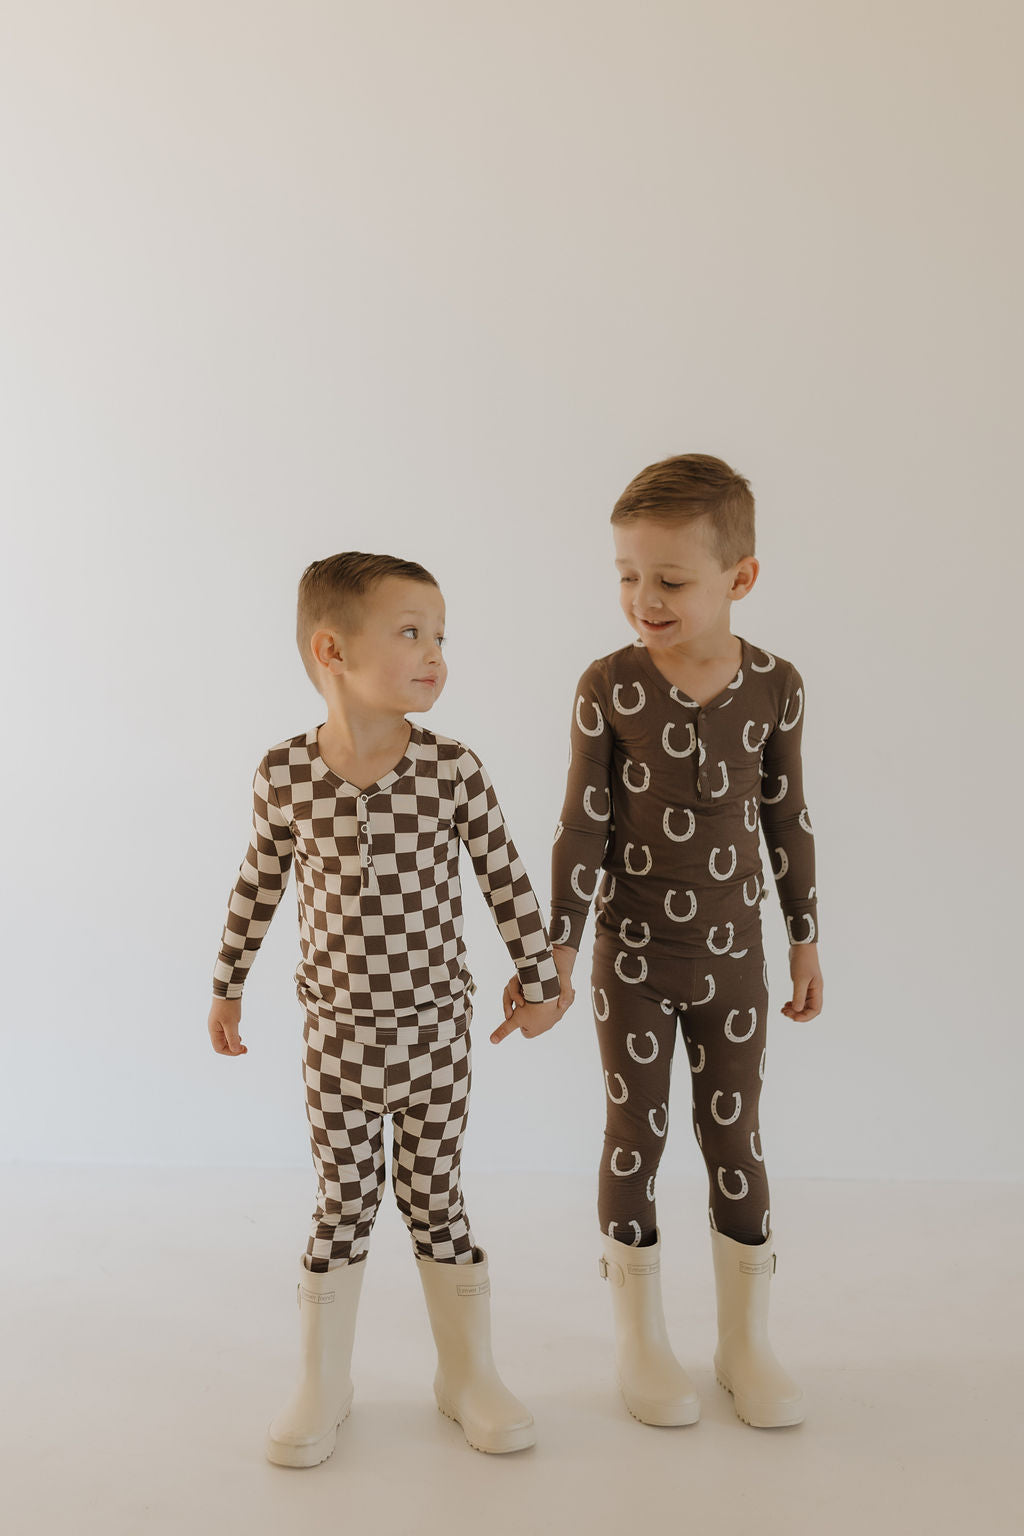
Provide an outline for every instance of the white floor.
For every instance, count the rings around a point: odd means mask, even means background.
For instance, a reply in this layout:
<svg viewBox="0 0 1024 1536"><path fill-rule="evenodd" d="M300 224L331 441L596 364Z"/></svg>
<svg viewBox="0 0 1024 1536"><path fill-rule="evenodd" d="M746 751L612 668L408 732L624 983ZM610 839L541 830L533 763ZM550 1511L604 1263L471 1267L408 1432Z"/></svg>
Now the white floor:
<svg viewBox="0 0 1024 1536"><path fill-rule="evenodd" d="M311 1472L276 1469L262 1459L262 1433L292 1375L297 1324L293 1282L312 1199L311 1176L299 1171L185 1171L3 1167L1 1520L10 1536L131 1536L373 1531L374 1536L530 1532L712 1532L796 1536L802 1533L1009 1533L1023 1530L1024 1190L1017 1186L776 1182L773 1193L778 1265L772 1297L774 1346L810 1397L808 1422L794 1430L756 1431L741 1424L712 1374L713 1290L703 1191L694 1184L659 1183L667 1319L678 1353L702 1391L702 1422L677 1430L644 1428L628 1416L613 1385L609 1298L597 1275L592 1182L587 1178L467 1175L465 1189L477 1239L491 1253L496 1357L507 1381L532 1407L540 1435L535 1449L504 1458L476 1454L432 1405L432 1343L404 1228L388 1198L373 1235L354 1359L356 1402L331 1460Z"/></svg>

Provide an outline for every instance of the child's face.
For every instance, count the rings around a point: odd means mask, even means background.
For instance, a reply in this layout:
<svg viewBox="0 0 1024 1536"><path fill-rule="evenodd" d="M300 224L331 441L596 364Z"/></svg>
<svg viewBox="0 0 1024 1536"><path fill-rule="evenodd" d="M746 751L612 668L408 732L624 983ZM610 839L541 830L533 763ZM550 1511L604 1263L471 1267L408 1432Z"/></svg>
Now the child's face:
<svg viewBox="0 0 1024 1536"><path fill-rule="evenodd" d="M373 711L425 711L433 705L443 688L448 674L441 647L444 635L445 607L441 593L433 586L399 577L386 577L362 600L362 623L357 633L338 639L341 646L341 667L348 690Z"/></svg>
<svg viewBox="0 0 1024 1536"><path fill-rule="evenodd" d="M651 649L671 647L717 631L723 623L728 630L730 603L750 589L750 580L742 580L737 588L738 565L723 570L707 544L704 517L675 523L642 519L631 524L612 525L620 579L620 603L629 623ZM757 565L752 557L739 565Z"/></svg>

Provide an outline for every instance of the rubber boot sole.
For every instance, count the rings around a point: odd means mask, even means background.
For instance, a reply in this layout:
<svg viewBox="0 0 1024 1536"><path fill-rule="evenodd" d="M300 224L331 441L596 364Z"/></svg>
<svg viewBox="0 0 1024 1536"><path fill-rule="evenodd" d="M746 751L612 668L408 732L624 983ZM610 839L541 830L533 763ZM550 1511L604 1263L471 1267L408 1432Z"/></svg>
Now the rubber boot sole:
<svg viewBox="0 0 1024 1536"><path fill-rule="evenodd" d="M461 1428L467 1442L473 1449L486 1454L505 1454L534 1446L536 1439L534 1423L502 1431L485 1431L459 1417L452 1403L439 1395L436 1399L438 1410Z"/></svg>

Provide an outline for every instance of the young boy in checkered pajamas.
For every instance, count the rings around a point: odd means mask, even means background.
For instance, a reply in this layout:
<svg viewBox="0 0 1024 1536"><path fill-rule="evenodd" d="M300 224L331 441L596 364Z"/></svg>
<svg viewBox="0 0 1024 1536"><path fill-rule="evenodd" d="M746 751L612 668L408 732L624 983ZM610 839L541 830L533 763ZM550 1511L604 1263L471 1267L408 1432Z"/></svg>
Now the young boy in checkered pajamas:
<svg viewBox="0 0 1024 1536"><path fill-rule="evenodd" d="M440 1409L461 1424L469 1444L486 1452L514 1451L534 1443L532 1416L499 1379L491 1354L487 1255L474 1242L463 1202L459 1169L471 1078L470 1024L475 986L466 964L459 873L460 846L464 843L516 971L525 1005L491 1037L498 1041L514 1027L530 1038L549 1030L561 1014L559 979L536 897L511 839L485 768L470 747L407 721L406 712L429 710L445 685L444 603L435 579L418 563L349 551L308 566L299 585L297 639L307 673L327 703L327 721L269 749L254 773L252 838L232 891L214 976L209 1033L219 1055L245 1055L239 1031L242 987L295 861L301 954L294 980L305 1013L303 1054L307 1112L320 1194L298 1284L303 1366L290 1400L268 1428L267 1456L279 1465L312 1466L329 1456L354 1392L349 1373L356 1315L369 1239L384 1185L383 1115L392 1116L392 1180L397 1204L410 1231L438 1355L435 1392Z"/></svg>

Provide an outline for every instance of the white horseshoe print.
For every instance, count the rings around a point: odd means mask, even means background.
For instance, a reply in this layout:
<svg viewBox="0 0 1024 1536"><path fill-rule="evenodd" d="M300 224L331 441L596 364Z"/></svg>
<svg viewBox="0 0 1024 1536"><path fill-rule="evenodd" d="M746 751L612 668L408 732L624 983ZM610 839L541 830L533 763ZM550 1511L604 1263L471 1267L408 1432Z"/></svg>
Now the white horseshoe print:
<svg viewBox="0 0 1024 1536"><path fill-rule="evenodd" d="M664 1112L664 1122L661 1129L658 1128L655 1117L657 1112L655 1108L651 1108L648 1113L648 1119L650 1127L653 1132L657 1137L662 1138L665 1136L667 1129L668 1116L667 1105L663 1102L661 1107Z"/></svg>
<svg viewBox="0 0 1024 1536"><path fill-rule="evenodd" d="M728 953L734 943L734 924L730 921L724 925L728 931L728 937L724 946L720 947L716 946L714 939L720 925L712 925L706 940L707 946L714 955L722 955Z"/></svg>
<svg viewBox="0 0 1024 1536"><path fill-rule="evenodd" d="M767 961L764 957L762 969L763 981L766 990L767 992L769 986L767 966Z"/></svg>
<svg viewBox="0 0 1024 1536"><path fill-rule="evenodd" d="M761 737L752 746L747 734L755 725L754 720L748 720L743 728L742 739L745 750L751 753L758 753L764 745L770 732L770 722L763 725Z"/></svg>
<svg viewBox="0 0 1024 1536"><path fill-rule="evenodd" d="M616 877L608 874L604 882L608 889L602 887L601 898L606 903L610 902L613 898L616 884Z"/></svg>
<svg viewBox="0 0 1024 1536"><path fill-rule="evenodd" d="M770 653L762 649L759 653L768 659L768 664L765 666L758 666L752 659L751 664L751 669L756 672L763 673L767 673L774 669L776 662L775 657Z"/></svg>
<svg viewBox="0 0 1024 1536"><path fill-rule="evenodd" d="M611 810L611 800L610 789L606 786L603 792L608 796L608 810L604 813L598 813L591 807L591 796L599 791L597 786L588 785L583 795L583 807L587 815L592 819L598 821L605 821L610 818Z"/></svg>
<svg viewBox="0 0 1024 1536"><path fill-rule="evenodd" d="M799 814L798 818L800 826L806 831L813 834L813 828L810 819L808 810L805 806Z"/></svg>
<svg viewBox="0 0 1024 1536"><path fill-rule="evenodd" d="M641 955L637 956L640 966L640 973L636 977L625 974L622 969L622 962L628 958L626 952L620 951L616 956L614 964L614 970L619 979L629 984L638 984L643 982L647 975L647 960Z"/></svg>
<svg viewBox="0 0 1024 1536"><path fill-rule="evenodd" d="M671 696L674 701L684 707L694 709L699 709L700 705L696 702L689 699L679 691L678 687L672 686L669 691Z"/></svg>
<svg viewBox="0 0 1024 1536"><path fill-rule="evenodd" d="M706 749L703 741L698 741L698 766L702 766L706 760Z"/></svg>
<svg viewBox="0 0 1024 1536"><path fill-rule="evenodd" d="M592 1002L596 1018L603 1023L608 1018L610 1010L610 1006L607 994L604 988L592 988ZM599 993L603 1001L603 1012L598 1008L597 997Z"/></svg>
<svg viewBox="0 0 1024 1536"><path fill-rule="evenodd" d="M747 1195L749 1187L746 1177L741 1169L732 1170L739 1176L741 1188L735 1194L726 1188L724 1177L726 1170L720 1165L717 1176L719 1189L726 1198L733 1200L738 1200L743 1198Z"/></svg>
<svg viewBox="0 0 1024 1536"><path fill-rule="evenodd" d="M733 1124L738 1118L741 1111L742 1103L740 1091L736 1091L732 1094L735 1103L734 1112L728 1117L724 1117L719 1114L717 1108L717 1101L723 1097L723 1090L716 1090L712 1096L711 1105L712 1116L717 1123L724 1126Z"/></svg>
<svg viewBox="0 0 1024 1536"><path fill-rule="evenodd" d="M672 1015L675 1011L675 1006L670 999L663 999L659 1005L662 1013L668 1016Z"/></svg>
<svg viewBox="0 0 1024 1536"><path fill-rule="evenodd" d="M766 1047L764 1047L762 1051L759 1063L758 1072L759 1079L763 1082L764 1076L766 1057Z"/></svg>
<svg viewBox="0 0 1024 1536"><path fill-rule="evenodd" d="M745 949L731 951L730 958L735 959L743 958L748 952L748 948L743 948Z"/></svg>
<svg viewBox="0 0 1024 1536"><path fill-rule="evenodd" d="M578 862L573 869L570 882L572 888L576 894L589 903L595 895L599 877L599 871L595 873L593 890L589 893L582 889L579 882L579 874L586 869L586 865Z"/></svg>
<svg viewBox="0 0 1024 1536"><path fill-rule="evenodd" d="M727 1039L734 1043L742 1043L751 1038L757 1026L757 1011L755 1005L748 1010L750 1018L750 1028L743 1034L738 1034L733 1028L732 1020L739 1015L741 1010L737 1009L730 1010L725 1023L725 1034Z"/></svg>
<svg viewBox="0 0 1024 1536"><path fill-rule="evenodd" d="M641 793L647 790L651 779L651 771L648 764L639 764L643 774L643 781L639 785L631 784L629 774L630 768L634 765L632 759L627 758L623 765L622 778L625 785L632 793Z"/></svg>
<svg viewBox="0 0 1024 1536"><path fill-rule="evenodd" d="M750 1134L750 1147L752 1157L757 1161L763 1163L764 1161L763 1148L760 1153L755 1147L755 1137L760 1141L760 1131L752 1131Z"/></svg>
<svg viewBox="0 0 1024 1536"><path fill-rule="evenodd" d="M778 792L773 796L769 796L765 794L762 786L761 800L763 804L776 804L786 797L788 789L788 776L784 773L778 776L780 787Z"/></svg>
<svg viewBox="0 0 1024 1536"><path fill-rule="evenodd" d="M695 828L696 821L694 813L689 808L684 808L681 813L688 818L688 830L681 834L675 834L671 829L670 820L675 808L666 806L663 816L663 828L666 835L671 841L682 842L689 840L693 835Z"/></svg>
<svg viewBox="0 0 1024 1536"><path fill-rule="evenodd" d="M768 1234L769 1210L766 1209L762 1221L761 1231L763 1237L767 1238Z"/></svg>
<svg viewBox="0 0 1024 1536"><path fill-rule="evenodd" d="M702 1149L703 1145L702 1139L702 1135L699 1123L694 1119L694 1130L696 1139L699 1147Z"/></svg>
<svg viewBox="0 0 1024 1536"><path fill-rule="evenodd" d="M773 851L779 855L780 866L776 871L773 860L772 865L773 874L776 880L780 880L787 874L789 867L789 863L788 856L783 848L779 847Z"/></svg>
<svg viewBox="0 0 1024 1536"><path fill-rule="evenodd" d="M758 803L756 797L752 800L744 800L744 826L747 831L754 832L758 830ZM748 808L753 805L753 820L749 820L749 813Z"/></svg>
<svg viewBox="0 0 1024 1536"><path fill-rule="evenodd" d="M664 903L664 909L668 917L675 922L689 922L697 912L697 904L695 894L692 889L686 893L690 903L690 911L684 914L678 914L672 911L672 898L677 894L673 888L666 892Z"/></svg>
<svg viewBox="0 0 1024 1536"><path fill-rule="evenodd" d="M706 973L706 980L708 984L708 990L704 997L693 1000L692 1006L700 1006L709 1002L714 998L716 991L715 979L711 973Z"/></svg>
<svg viewBox="0 0 1024 1536"><path fill-rule="evenodd" d="M639 1171L642 1159L639 1150L634 1150L633 1155L634 1160L632 1168L620 1169L617 1165L618 1154L624 1149L617 1146L613 1151L610 1161L610 1170L617 1177L628 1177Z"/></svg>
<svg viewBox="0 0 1024 1536"><path fill-rule="evenodd" d="M725 762L720 760L719 765L722 771L722 782L721 787L717 790L711 789L711 798L718 798L725 794L729 787L729 781L727 767Z"/></svg>
<svg viewBox="0 0 1024 1536"><path fill-rule="evenodd" d="M737 690L742 685L743 679L743 669L741 667L737 674L736 678L727 686L731 690Z"/></svg>
<svg viewBox="0 0 1024 1536"><path fill-rule="evenodd" d="M711 1230L718 1231L715 1219L713 1209L709 1207L708 1213Z"/></svg>
<svg viewBox="0 0 1024 1536"><path fill-rule="evenodd" d="M627 917L623 919L619 932L620 939L623 944L634 949L644 948L650 941L651 933L650 926L645 920L639 925L643 931L643 937L638 940L633 940L628 937L626 931L631 926L632 920Z"/></svg>
<svg viewBox="0 0 1024 1536"><path fill-rule="evenodd" d="M647 1031L646 1034L651 1043L650 1053L646 1056L641 1056L636 1050L632 1042L636 1039L636 1035L631 1032L626 1036L626 1045L627 1051L631 1058L639 1064L646 1064L654 1060L658 1054L658 1040L653 1031Z"/></svg>
<svg viewBox="0 0 1024 1536"><path fill-rule="evenodd" d="M634 1219L624 1224L633 1228L635 1235L631 1246L638 1246L642 1234L639 1223ZM609 1224L607 1235L614 1239L615 1228L620 1224L612 1220Z"/></svg>
<svg viewBox="0 0 1024 1536"><path fill-rule="evenodd" d="M564 831L564 825L560 819L557 824L553 840L553 844L557 843Z"/></svg>
<svg viewBox="0 0 1024 1536"><path fill-rule="evenodd" d="M596 701L590 701L597 721L596 727L591 728L584 725L581 715L581 708L585 701L582 693L577 699L575 715L577 724L582 733L590 737L597 737L603 733L605 726L604 718Z"/></svg>
<svg viewBox="0 0 1024 1536"><path fill-rule="evenodd" d="M613 706L621 715L632 715L637 713L644 707L646 700L645 692L640 682L637 681L630 685L636 690L637 702L628 708L620 702L620 696L623 686L617 683L613 686Z"/></svg>
<svg viewBox="0 0 1024 1536"><path fill-rule="evenodd" d="M646 856L646 862L644 868L633 868L630 862L630 852L634 846L631 842L626 844L623 857L625 868L630 875L637 876L647 875L653 866L653 861L650 847L645 844L640 845Z"/></svg>
<svg viewBox="0 0 1024 1536"><path fill-rule="evenodd" d="M783 710L783 716L780 720L778 728L782 731L788 731L795 727L801 718L803 706L803 691L799 686L796 693L797 701L797 709L793 720L786 720L791 699L787 699Z"/></svg>
<svg viewBox="0 0 1024 1536"><path fill-rule="evenodd" d="M712 849L709 859L708 869L714 879L721 881L729 880L737 868L737 851L734 844L728 845L731 855L731 862L729 867L724 873L720 873L717 868L717 856L722 850L717 846Z"/></svg>
<svg viewBox="0 0 1024 1536"><path fill-rule="evenodd" d="M748 898L747 893L747 886L750 880L745 880L743 886L743 897L744 903L748 906L756 906L759 896L760 883L759 878L756 874L750 878L754 883L753 897Z"/></svg>
<svg viewBox="0 0 1024 1536"><path fill-rule="evenodd" d="M786 923L790 941L794 945L811 943L815 940L816 929L813 916L808 913L802 915L808 924L809 932L805 938L799 939L794 937L792 925L794 921L793 917L786 916Z"/></svg>
<svg viewBox="0 0 1024 1536"><path fill-rule="evenodd" d="M615 1104L625 1103L628 1098L628 1088L622 1076L617 1072L613 1074L617 1080L621 1088L621 1092L617 1097L612 1091L608 1073L606 1069L605 1075L606 1089L609 1100Z"/></svg>
<svg viewBox="0 0 1024 1536"><path fill-rule="evenodd" d="M689 744L685 749L676 749L671 746L669 738L677 722L671 721L665 725L662 735L662 745L667 754L675 758L684 758L693 754L697 744L697 739L695 727L691 722L685 722L684 728L688 734Z"/></svg>
<svg viewBox="0 0 1024 1536"><path fill-rule="evenodd" d="M571 920L568 914L563 914L560 920L561 926L560 935L556 938L552 938L550 942L553 944L567 944L570 936L572 927Z"/></svg>
<svg viewBox="0 0 1024 1536"><path fill-rule="evenodd" d="M697 1048L699 1055L697 1063L691 1062L691 1070L694 1075L698 1075L704 1070L706 1059L705 1047L702 1043L698 1043Z"/></svg>
<svg viewBox="0 0 1024 1536"><path fill-rule="evenodd" d="M647 1200L652 1203L654 1202L655 1198L653 1191L653 1187L656 1175L652 1173L647 1180L646 1191Z"/></svg>

